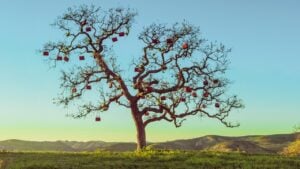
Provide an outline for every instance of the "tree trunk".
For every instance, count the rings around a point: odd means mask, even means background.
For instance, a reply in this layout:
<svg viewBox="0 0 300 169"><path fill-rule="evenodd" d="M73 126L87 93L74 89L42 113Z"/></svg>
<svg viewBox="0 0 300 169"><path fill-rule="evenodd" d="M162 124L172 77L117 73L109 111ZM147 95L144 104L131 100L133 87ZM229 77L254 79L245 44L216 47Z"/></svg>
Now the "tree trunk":
<svg viewBox="0 0 300 169"><path fill-rule="evenodd" d="M144 149L146 146L146 137L145 128L143 124L139 125L136 125L137 133L137 149L138 151Z"/></svg>
<svg viewBox="0 0 300 169"><path fill-rule="evenodd" d="M139 151L145 148L146 146L146 138L145 127L142 120L142 116L138 114L134 113L132 113L134 119L137 132L137 150Z"/></svg>

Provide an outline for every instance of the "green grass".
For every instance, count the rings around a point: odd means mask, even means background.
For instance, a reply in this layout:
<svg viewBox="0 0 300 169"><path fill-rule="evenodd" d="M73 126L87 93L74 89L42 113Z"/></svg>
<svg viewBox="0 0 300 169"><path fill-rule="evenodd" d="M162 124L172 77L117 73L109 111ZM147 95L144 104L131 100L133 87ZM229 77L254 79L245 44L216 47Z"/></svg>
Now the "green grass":
<svg viewBox="0 0 300 169"><path fill-rule="evenodd" d="M100 151L98 152L91 153L83 152L79 153L39 152L4 152L0 153L0 165L2 165L2 169L80 169L135 169L139 168L146 169L221 169L300 169L300 157L287 157L276 155L254 155L234 153L216 153L208 152L186 151L156 151L134 152L108 152Z"/></svg>

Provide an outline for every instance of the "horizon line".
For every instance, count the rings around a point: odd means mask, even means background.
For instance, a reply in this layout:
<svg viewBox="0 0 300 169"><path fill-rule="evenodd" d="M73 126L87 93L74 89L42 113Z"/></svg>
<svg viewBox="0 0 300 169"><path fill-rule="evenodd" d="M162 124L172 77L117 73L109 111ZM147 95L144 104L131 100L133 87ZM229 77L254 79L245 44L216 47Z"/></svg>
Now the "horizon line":
<svg viewBox="0 0 300 169"><path fill-rule="evenodd" d="M299 132L282 133L270 134L260 134L254 135L256 134L244 135L235 136L225 135L215 135L215 134L199 136L199 137L177 139L161 141L146 141L149 143L157 143L173 141L184 140L188 140L193 139L210 136L230 137L235 137L235 138L239 137L256 136L266 136L283 135L300 134L300 130ZM114 143L137 143L134 141L112 141L94 140L84 140L80 141L76 140L67 140L61 139L55 140L49 141L51 140L39 140L21 139L17 139L13 138L15 139L8 139L0 140L0 142L5 141L9 141L13 140L20 141L37 142L97 142Z"/></svg>

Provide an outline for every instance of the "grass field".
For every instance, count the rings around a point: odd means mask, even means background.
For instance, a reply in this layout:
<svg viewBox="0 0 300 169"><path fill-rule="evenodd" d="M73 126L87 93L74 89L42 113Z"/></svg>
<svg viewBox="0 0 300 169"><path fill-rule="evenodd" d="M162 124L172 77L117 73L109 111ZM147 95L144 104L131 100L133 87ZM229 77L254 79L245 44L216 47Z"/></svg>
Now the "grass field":
<svg viewBox="0 0 300 169"><path fill-rule="evenodd" d="M98 151L100 152L88 153L83 152L79 153L37 152L4 152L0 153L0 169L136 169L140 168L147 169L222 169L300 169L300 157L287 157L276 155L255 155L232 153L221 153L182 151L157 151L135 152L106 152Z"/></svg>

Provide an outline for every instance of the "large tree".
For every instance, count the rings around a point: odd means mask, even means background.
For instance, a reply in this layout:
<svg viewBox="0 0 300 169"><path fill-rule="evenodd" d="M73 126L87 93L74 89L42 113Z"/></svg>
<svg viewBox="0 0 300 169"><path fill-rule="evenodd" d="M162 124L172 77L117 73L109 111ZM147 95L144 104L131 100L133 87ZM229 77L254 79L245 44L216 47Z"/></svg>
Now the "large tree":
<svg viewBox="0 0 300 169"><path fill-rule="evenodd" d="M60 64L69 68L66 63L71 64L73 68L69 70L63 69L61 83L62 92L57 99L57 103L67 106L74 102L78 107L78 112L74 113L72 117L79 118L97 114L95 121L101 121L99 113L107 111L114 105L122 106L129 109L137 130L137 150L146 147L146 138L145 127L151 123L161 121L173 122L176 127L180 127L183 121L189 116L198 115L216 119L228 127L234 127L240 124L229 123L226 119L232 110L243 107L240 100L235 96L224 95L229 82L224 76L229 62L227 55L230 51L222 44L209 42L200 37L199 28L186 22L176 23L171 26L163 24L153 24L145 28L138 37L143 46L140 51L140 57L135 57L133 66L128 65L134 72L122 71L114 54L112 54L113 44L118 42L118 38L128 37L136 12L130 9L119 8L106 10L92 6L78 6L80 7L69 8L66 13L59 17L54 25L65 33L64 41L46 43L41 51L54 66ZM87 60L85 64L80 64L82 60ZM127 49L136 49L129 45Z"/></svg>

